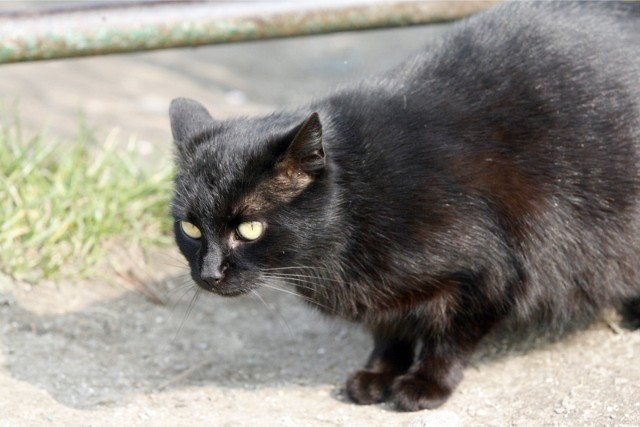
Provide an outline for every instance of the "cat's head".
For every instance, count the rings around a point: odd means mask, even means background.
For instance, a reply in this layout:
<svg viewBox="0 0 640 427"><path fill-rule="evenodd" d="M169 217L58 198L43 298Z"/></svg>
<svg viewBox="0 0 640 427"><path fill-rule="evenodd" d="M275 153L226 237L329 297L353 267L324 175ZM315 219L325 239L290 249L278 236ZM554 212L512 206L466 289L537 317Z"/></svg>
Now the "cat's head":
<svg viewBox="0 0 640 427"><path fill-rule="evenodd" d="M258 286L268 275L277 276L288 268L308 262L310 257L320 256L326 234L329 172L322 139L322 127L318 113L300 114L295 113L275 115L260 118L220 121L213 119L204 107L195 101L180 98L173 101L170 108L171 127L176 146L178 171L175 183L175 194L172 206L177 244L189 263L192 277L199 286L222 295L232 296L248 292Z"/></svg>

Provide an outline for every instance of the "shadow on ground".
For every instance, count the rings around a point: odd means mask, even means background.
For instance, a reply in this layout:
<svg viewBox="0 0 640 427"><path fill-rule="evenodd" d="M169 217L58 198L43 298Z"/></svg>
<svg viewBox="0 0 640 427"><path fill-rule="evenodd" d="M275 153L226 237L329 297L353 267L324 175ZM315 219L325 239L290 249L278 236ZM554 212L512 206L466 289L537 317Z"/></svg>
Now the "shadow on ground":
<svg viewBox="0 0 640 427"><path fill-rule="evenodd" d="M329 425L377 425L378 420L413 427L435 425L605 425L614 419L616 425L632 425L640 419L640 370L635 362L640 346L640 334L599 323L586 330L560 336L537 332L532 335L497 332L485 341L459 389L441 411L397 415L387 404L364 407L348 403L342 388L347 374L360 366L366 359L371 344L368 336L355 326L323 318L294 296L263 290L260 298L248 296L232 299L203 294L196 303L192 303L193 289L178 285L166 305L154 304L139 292L97 283L58 286L43 284L33 287L15 284L0 289L0 389L4 389L0 410L10 409L10 420L41 422L53 416L82 426L86 415L99 421L95 425L107 425L117 419L127 422L142 416L140 425L190 425L193 420L202 419L205 425L239 425L280 416L274 425ZM185 278L172 276L162 279L163 286L182 282ZM147 417L147 413L162 413L162 417ZM46 408L33 413L35 404ZM254 410L242 413L247 406Z"/></svg>
<svg viewBox="0 0 640 427"><path fill-rule="evenodd" d="M365 361L371 344L365 333L351 325L323 318L294 296L261 289L259 297L252 295L230 299L199 292L196 299L194 285L178 285L169 294L165 305L154 304L137 291L122 291L118 296L90 303L80 309L53 313L38 313L23 307L19 300L32 297L43 299L43 292L69 292L69 289L33 288L15 299L10 293L0 297L3 326L2 343L7 351L6 364L14 377L45 390L62 404L79 409L89 409L101 405L126 403L128 394L160 392L176 388L209 386L255 390L293 386L332 385L334 399L345 400L341 387L347 374ZM478 353L474 366L478 369L484 364L551 345L560 338L574 334L579 328L575 328L568 334L552 334L531 330L527 334L499 331L488 338ZM162 282L169 285L183 281L184 277L171 277ZM56 299L64 299L64 295L55 295Z"/></svg>
<svg viewBox="0 0 640 427"><path fill-rule="evenodd" d="M193 300L194 291L192 287L179 299L164 306L152 304L138 292L128 291L115 298L93 303L77 311L55 314L37 314L26 309L14 298L6 294L0 312L3 319L3 344L7 352L6 363L13 376L45 390L58 401L71 407L88 409L97 405L124 403L131 392L149 392L209 384L224 387L251 389L284 387L293 384L301 385L332 384L338 389L347 371L365 359L369 340L363 333L351 327L324 320L290 295L280 295L270 291L261 291L262 299L250 296L228 299L201 294L197 301Z"/></svg>

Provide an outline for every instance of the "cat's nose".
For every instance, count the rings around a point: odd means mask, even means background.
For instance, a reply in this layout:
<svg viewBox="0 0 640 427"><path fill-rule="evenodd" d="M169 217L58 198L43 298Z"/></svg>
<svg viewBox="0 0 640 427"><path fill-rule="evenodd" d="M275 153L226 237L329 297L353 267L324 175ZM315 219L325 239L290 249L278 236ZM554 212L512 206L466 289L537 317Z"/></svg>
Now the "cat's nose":
<svg viewBox="0 0 640 427"><path fill-rule="evenodd" d="M204 284L213 290L213 288L217 287L224 278L226 270L228 265L222 254L221 250L216 244L210 244L202 260L200 275L200 278Z"/></svg>
<svg viewBox="0 0 640 427"><path fill-rule="evenodd" d="M218 284L223 279L223 275L221 273L205 276L201 276L201 279L210 286Z"/></svg>
<svg viewBox="0 0 640 427"><path fill-rule="evenodd" d="M218 285L224 278L227 267L226 265L222 265L216 268L204 268L201 273L201 280L208 284L210 286Z"/></svg>

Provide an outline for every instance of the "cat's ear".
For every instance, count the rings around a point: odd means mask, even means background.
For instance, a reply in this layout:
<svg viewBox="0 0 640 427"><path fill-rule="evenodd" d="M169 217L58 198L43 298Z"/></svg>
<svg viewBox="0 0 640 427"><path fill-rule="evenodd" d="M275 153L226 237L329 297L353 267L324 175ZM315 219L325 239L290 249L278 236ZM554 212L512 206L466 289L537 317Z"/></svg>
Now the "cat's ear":
<svg viewBox="0 0 640 427"><path fill-rule="evenodd" d="M196 101L185 98L176 98L170 103L169 113L173 138L177 143L187 141L189 137L210 127L213 121L213 119L205 107Z"/></svg>
<svg viewBox="0 0 640 427"><path fill-rule="evenodd" d="M319 116L317 112L312 112L298 129L287 150L286 157L287 161L303 171L310 174L316 174L325 167L325 156L322 141L322 127Z"/></svg>

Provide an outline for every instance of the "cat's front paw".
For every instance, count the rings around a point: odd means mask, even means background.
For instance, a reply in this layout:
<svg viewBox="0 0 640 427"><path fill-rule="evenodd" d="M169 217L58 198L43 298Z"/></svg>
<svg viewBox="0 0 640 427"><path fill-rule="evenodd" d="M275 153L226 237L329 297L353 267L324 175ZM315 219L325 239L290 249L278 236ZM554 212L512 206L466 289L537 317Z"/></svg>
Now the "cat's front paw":
<svg viewBox="0 0 640 427"><path fill-rule="evenodd" d="M391 386L397 374L386 372L381 372L370 370L361 370L354 373L348 378L346 390L349 397L355 402L359 404L371 404L383 402L389 397Z"/></svg>
<svg viewBox="0 0 640 427"><path fill-rule="evenodd" d="M400 410L407 411L416 411L426 409L434 409L442 405L448 399L452 392L452 388L438 383L437 381L419 378L413 375L408 374L397 377L394 381L391 388L391 399L396 407Z"/></svg>

